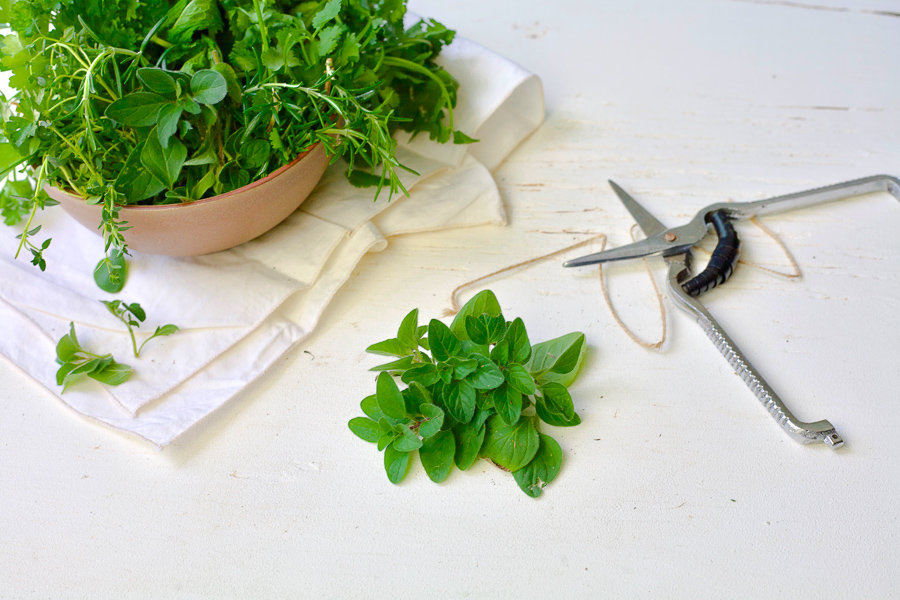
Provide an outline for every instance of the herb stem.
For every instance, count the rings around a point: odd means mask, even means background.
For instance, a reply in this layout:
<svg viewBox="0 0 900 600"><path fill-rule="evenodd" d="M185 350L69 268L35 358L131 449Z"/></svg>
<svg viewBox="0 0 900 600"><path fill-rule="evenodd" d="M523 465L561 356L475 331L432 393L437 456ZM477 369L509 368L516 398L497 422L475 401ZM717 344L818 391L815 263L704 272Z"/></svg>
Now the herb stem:
<svg viewBox="0 0 900 600"><path fill-rule="evenodd" d="M429 78L438 85L446 106L448 113L448 124L451 130L453 129L453 108L450 96L445 84L437 75L427 68L410 60L386 55L383 59L383 63L388 66L392 66L406 69L425 76Z"/></svg>
<svg viewBox="0 0 900 600"><path fill-rule="evenodd" d="M32 223L38 208L42 208L38 200L44 182L46 168L49 158L45 157L42 162L38 174L32 199L32 205L30 213L21 237L20 242L14 255L14 259L18 258L21 251L26 245Z"/></svg>

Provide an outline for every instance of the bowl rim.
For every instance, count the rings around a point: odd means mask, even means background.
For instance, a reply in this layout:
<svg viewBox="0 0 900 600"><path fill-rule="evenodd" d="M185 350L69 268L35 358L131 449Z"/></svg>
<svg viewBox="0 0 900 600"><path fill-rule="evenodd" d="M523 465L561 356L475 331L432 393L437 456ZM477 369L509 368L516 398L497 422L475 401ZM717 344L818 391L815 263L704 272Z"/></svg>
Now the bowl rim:
<svg viewBox="0 0 900 600"><path fill-rule="evenodd" d="M233 190L214 196L177 204L145 205L119 205L119 211L148 211L170 210L208 204L252 189L282 174L288 169L304 159L319 146L321 146L321 142L316 142L303 151L294 159L265 176ZM67 189L57 188L62 192L74 198L84 201L83 197Z"/></svg>

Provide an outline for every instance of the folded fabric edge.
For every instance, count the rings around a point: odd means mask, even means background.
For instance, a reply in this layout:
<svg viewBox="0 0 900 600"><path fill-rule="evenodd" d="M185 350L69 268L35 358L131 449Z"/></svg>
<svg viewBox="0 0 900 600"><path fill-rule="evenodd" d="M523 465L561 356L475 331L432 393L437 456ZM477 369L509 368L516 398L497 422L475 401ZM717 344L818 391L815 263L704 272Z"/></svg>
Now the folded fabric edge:
<svg viewBox="0 0 900 600"><path fill-rule="evenodd" d="M347 240L331 256L323 274L311 288L298 293L281 305L271 318L284 319L294 325L298 333L290 344L276 351L270 351L266 359L259 364L259 368L248 374L239 387L222 389L220 394L210 402L207 409L190 422L174 425L171 418L163 426L165 415L184 416L182 407L190 393L190 389L175 389L172 394L178 394L174 400L160 399L156 405L139 415L138 419L154 419L156 423L155 431L147 427L138 435L161 449L195 429L227 403L239 395L246 385L257 379L270 369L277 359L291 351L313 330L318 320L332 298L348 279L353 270L364 255L371 251L382 251L387 245L386 240L370 222L352 232ZM210 366L214 369L228 370L229 361L240 361L241 347L233 347ZM200 384L205 373L201 370L179 387L185 388Z"/></svg>

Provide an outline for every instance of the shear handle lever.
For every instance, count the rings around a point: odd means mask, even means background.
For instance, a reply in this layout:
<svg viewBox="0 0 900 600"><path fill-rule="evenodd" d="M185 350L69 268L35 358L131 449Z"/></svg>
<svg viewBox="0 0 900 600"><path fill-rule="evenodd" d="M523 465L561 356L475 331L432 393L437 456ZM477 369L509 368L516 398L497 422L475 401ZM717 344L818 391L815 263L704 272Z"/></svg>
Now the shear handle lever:
<svg viewBox="0 0 900 600"><path fill-rule="evenodd" d="M697 296L725 282L732 274L740 253L740 240L725 210L716 210L706 215L705 220L712 225L718 239L717 244L704 270L681 285L684 292L693 297Z"/></svg>

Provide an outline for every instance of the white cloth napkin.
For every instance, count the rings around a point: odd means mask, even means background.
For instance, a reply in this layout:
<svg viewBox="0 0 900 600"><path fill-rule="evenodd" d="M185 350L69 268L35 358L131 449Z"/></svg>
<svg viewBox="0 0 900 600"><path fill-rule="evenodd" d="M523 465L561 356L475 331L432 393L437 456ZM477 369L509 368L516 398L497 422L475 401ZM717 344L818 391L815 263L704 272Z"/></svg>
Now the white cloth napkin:
<svg viewBox="0 0 900 600"><path fill-rule="evenodd" d="M322 312L365 253L385 249L389 236L457 227L505 223L504 208L490 171L544 120L543 96L539 79L512 62L468 40L459 38L441 54L440 62L460 81L455 127L482 141L472 145L437 145L423 136L399 138L399 158L420 174L404 176L410 197L372 202L372 189L356 189L347 183L340 168L331 168L308 200L290 218L266 235L229 251L183 260L134 252L127 285L119 294L109 295L96 288L91 272L102 252L102 240L56 208L41 213L42 232L53 238L43 274L26 259L12 260L17 242L14 230L0 231L0 352L80 414L117 429L137 435L162 448L234 396L313 330ZM132 378L118 387L108 387L86 378L62 393L56 383L55 344L72 322L84 348L113 353L118 360L136 368ZM144 337L158 325L172 323L181 327L176 335L155 339L144 348L140 359L133 359L126 330L98 300L115 298L140 303L148 315Z"/></svg>

